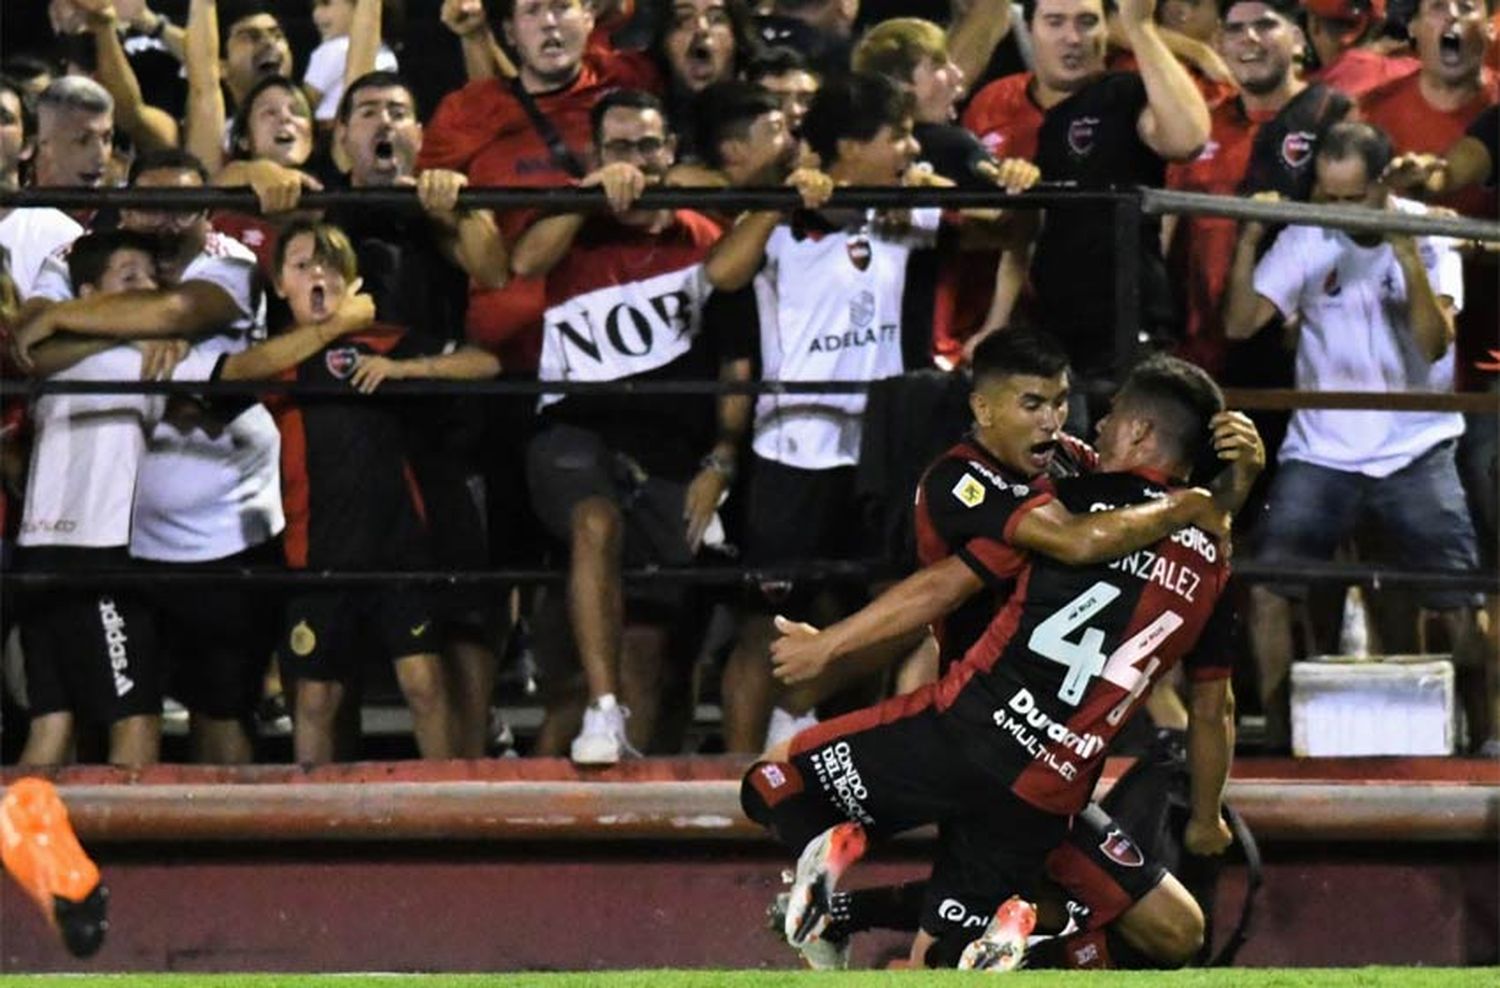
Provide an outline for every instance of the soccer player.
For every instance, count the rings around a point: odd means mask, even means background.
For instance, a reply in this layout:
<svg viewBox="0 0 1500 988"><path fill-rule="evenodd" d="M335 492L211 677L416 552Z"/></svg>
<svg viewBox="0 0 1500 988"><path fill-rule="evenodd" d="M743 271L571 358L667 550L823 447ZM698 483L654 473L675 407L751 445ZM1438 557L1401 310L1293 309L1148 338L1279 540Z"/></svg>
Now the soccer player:
<svg viewBox="0 0 1500 988"><path fill-rule="evenodd" d="M924 569L886 592L863 611L821 632L785 621L777 622L785 635L771 646L778 677L793 683L826 677L828 667L856 661L861 650L931 621L941 646L941 673L965 654L1014 590L1014 581L1004 575L1023 554L1035 553L1079 564L1094 562L1142 547L1174 529L1173 506L1163 502L1074 517L1051 494L1051 481L1095 469L1094 451L1058 431L1067 403L1066 358L1053 340L1028 331L1012 330L989 337L975 350L974 432L934 464L923 478L916 503L919 559ZM804 956L817 965L835 958L844 934L882 925L916 929L925 883L839 894L835 922L820 941L804 947ZM1115 881L1118 865L1097 853L1111 822L1095 807L1087 823L1072 834L1058 870L1080 852L1094 859L1092 868L1072 869L1073 895L1094 907L1094 924L1102 925L1150 891L1151 884ZM1226 413L1215 418L1214 441L1222 456L1236 463L1236 484L1219 495L1227 509L1236 509L1264 458L1251 424L1241 415ZM1029 498L1044 501L1039 510L1027 512L1013 529L1005 522L1017 504ZM1170 946L1147 934L1138 943L1149 955L1171 955ZM1078 876L1105 877L1105 884L1076 881ZM1136 928L1158 930L1171 924Z"/></svg>
<svg viewBox="0 0 1500 988"><path fill-rule="evenodd" d="M783 758L759 762L747 773L741 795L745 811L801 855L785 927L794 946L826 929L830 894L840 874L862 854L867 837L883 837L931 820L943 823L948 854L939 862L924 908L923 927L944 935L920 937L913 955L935 965L951 965L974 935L972 929L947 930L938 899L954 899L968 915L987 915L1009 895L1036 896L1046 855L1061 842L1072 818L1083 810L1111 740L1154 680L1186 656L1194 679L1195 711L1203 710L1189 745L1206 768L1194 776L1192 827L1226 835L1219 805L1231 751L1227 670L1212 651L1191 649L1207 627L1224 619L1219 599L1228 570L1220 539L1193 525L1142 550L1105 564L1074 568L1039 556L1016 568L1017 591L970 652L935 685L801 733ZM1101 467L1114 471L1059 483L1058 498L1072 510L1143 502L1177 485L1202 457L1223 400L1206 374L1180 361L1159 357L1133 371L1101 426ZM1034 917L1028 906L1008 902L996 918L1023 920L1005 936L1002 966L1015 965ZM1196 911L1181 884L1165 877L1145 897L1170 898ZM1131 947L1117 935L1095 945L1126 953ZM1019 503L1006 524L1014 526L1037 501ZM1184 943L1179 963L1197 946Z"/></svg>
<svg viewBox="0 0 1500 988"><path fill-rule="evenodd" d="M25 889L60 935L67 950L77 958L93 956L102 946L108 926L106 918L108 890L101 881L98 868L83 850L70 823L66 809L52 783L39 778L27 777L14 780L0 799L0 858L6 871Z"/></svg>
<svg viewBox="0 0 1500 988"><path fill-rule="evenodd" d="M548 395L541 400L541 427L528 452L528 479L536 512L553 536L569 546L568 604L577 650L587 680L589 704L569 753L578 764L610 764L642 747L653 735L662 671L642 672L643 665L662 658L624 645L625 595L620 576L621 563L688 565L696 555L733 478L749 418L750 399L729 394L715 401L662 396L622 401L614 396ZM604 97L593 110L597 167L579 185L604 189L615 214L606 218L571 212L537 222L517 242L512 263L518 276L546 275L548 300L540 375L543 380L600 381L635 379L749 379L754 336L748 326L715 316L702 263L719 235L718 225L697 212L634 209L639 193L661 183L674 162L675 144L656 96L624 89ZM676 594L645 593L631 601L637 617L683 604ZM619 692L635 715L628 739Z"/></svg>
<svg viewBox="0 0 1500 988"><path fill-rule="evenodd" d="M1301 7L1293 0L1229 0L1224 5L1218 45L1239 86L1240 94L1213 107L1210 141L1196 158L1169 166L1166 183L1173 189L1223 195L1275 190L1288 199L1307 200L1312 188L1313 160L1322 132L1349 113L1352 100L1323 83L1306 83L1297 73L1296 58L1305 41L1296 20ZM1186 322L1184 340L1177 352L1218 376L1225 372L1227 351L1221 315L1222 298L1236 236L1235 222L1224 218L1191 216L1174 222L1168 264L1180 273Z"/></svg>
<svg viewBox="0 0 1500 988"><path fill-rule="evenodd" d="M311 356L291 372L297 381L347 385L349 396L275 403L283 439L282 469L287 511L286 558L291 568L420 568L430 558L421 505L410 480L403 417L397 407L365 398L388 380L403 378L476 379L495 375L500 366L493 356L471 347L452 347L412 330L380 324ZM448 697L436 644L438 637L425 596L409 588L391 587L371 592L315 592L299 595L287 608L282 670L295 680L294 752L298 762L325 763L338 753L334 727L350 686L357 682L365 632L395 668L397 682L411 707L417 746L424 758L449 758L453 749ZM277 247L277 289L299 324L320 324L334 317L357 272L353 248L342 231L327 224L300 222L287 228Z"/></svg>

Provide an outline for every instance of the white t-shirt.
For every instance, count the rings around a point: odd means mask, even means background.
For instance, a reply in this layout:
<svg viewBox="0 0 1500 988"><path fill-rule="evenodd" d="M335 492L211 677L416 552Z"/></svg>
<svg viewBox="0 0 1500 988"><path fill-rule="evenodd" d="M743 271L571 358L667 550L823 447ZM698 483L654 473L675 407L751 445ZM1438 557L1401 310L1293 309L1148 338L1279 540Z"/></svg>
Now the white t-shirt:
<svg viewBox="0 0 1500 988"><path fill-rule="evenodd" d="M1286 227L1255 269L1254 288L1288 318L1299 312L1302 317L1296 360L1296 387L1307 391L1452 392L1455 352L1451 345L1437 361L1428 361L1415 344L1407 314L1407 285L1390 245L1360 246L1341 231L1305 226ZM1465 422L1458 413L1325 410L1296 410L1278 457L1380 478L1406 466L1440 442L1463 434ZM1416 244L1435 294L1451 298L1456 309L1463 306L1462 261L1447 238L1419 237ZM1422 204L1397 198L1392 200L1396 211L1417 214L1428 212Z"/></svg>
<svg viewBox="0 0 1500 988"><path fill-rule="evenodd" d="M0 245L4 245L10 256L10 270L22 302L36 294L35 285L44 263L50 255L69 244L83 232L83 228L64 212L50 208L27 208L13 210L0 221Z"/></svg>
<svg viewBox="0 0 1500 988"><path fill-rule="evenodd" d="M913 249L933 244L942 213L936 209L912 210L910 229L893 233L873 225L874 212L867 213L865 226L799 238L787 224L777 227L766 245L766 265L755 281L761 321L761 349L764 379L778 381L873 381L902 374L902 308L908 258ZM753 447L760 457L803 469L825 469L857 464L866 394L762 395L757 398Z"/></svg>
<svg viewBox="0 0 1500 988"><path fill-rule="evenodd" d="M128 546L138 469L145 455L148 431L164 410L165 396L136 394L48 394L36 399L32 408L34 439L18 544L24 546L54 546L104 548ZM142 355L130 346L117 346L89 357L53 376L54 380L87 381L139 380Z"/></svg>
<svg viewBox="0 0 1500 988"><path fill-rule="evenodd" d="M350 36L344 35L323 42L315 48L310 57L303 82L323 95L315 111L317 121L330 121L335 119L342 94L350 44ZM390 49L382 44L376 55L375 68L379 71L398 71L398 60Z"/></svg>
<svg viewBox="0 0 1500 988"><path fill-rule="evenodd" d="M160 421L150 433L148 453L137 472L134 521L130 542L132 556L160 561L203 562L221 559L259 544L284 528L279 479L279 436L267 410L254 405L222 428ZM240 314L227 330L199 341L174 378L207 380L219 355L242 351L263 334L263 300L258 282L255 255L239 241L215 231L208 234L203 251L184 269L181 282L204 281L220 286L235 302ZM59 300L71 297L72 287L67 278L65 252L58 253L45 264L40 287L48 296Z"/></svg>

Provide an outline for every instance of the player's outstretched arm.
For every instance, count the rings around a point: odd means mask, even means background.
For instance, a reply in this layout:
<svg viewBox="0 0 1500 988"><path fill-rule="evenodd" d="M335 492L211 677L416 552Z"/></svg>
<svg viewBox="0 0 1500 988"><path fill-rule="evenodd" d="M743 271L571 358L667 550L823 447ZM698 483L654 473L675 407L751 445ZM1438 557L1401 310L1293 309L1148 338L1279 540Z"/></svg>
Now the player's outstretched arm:
<svg viewBox="0 0 1500 988"><path fill-rule="evenodd" d="M884 592L866 607L822 631L778 617L775 624L783 636L771 644L774 675L783 683L796 684L813 680L834 661L864 649L914 632L951 612L984 586L979 576L961 559L953 555L913 574Z"/></svg>
<svg viewBox="0 0 1500 988"><path fill-rule="evenodd" d="M1188 525L1197 525L1216 534L1223 534L1225 527L1222 510L1208 491L1198 488L1174 490L1161 499L1108 511L1074 514L1058 501L1049 501L1025 512L1007 540L1016 547L1043 555L1069 565L1087 565L1112 559L1145 547Z"/></svg>
<svg viewBox="0 0 1500 988"><path fill-rule="evenodd" d="M1231 765L1235 740L1234 699L1230 679L1226 677L1193 683L1191 689L1187 746L1187 756L1190 778L1191 803L1190 816L1184 835L1185 846L1192 853L1200 855L1220 854L1230 844L1232 835L1222 816L1222 800Z"/></svg>

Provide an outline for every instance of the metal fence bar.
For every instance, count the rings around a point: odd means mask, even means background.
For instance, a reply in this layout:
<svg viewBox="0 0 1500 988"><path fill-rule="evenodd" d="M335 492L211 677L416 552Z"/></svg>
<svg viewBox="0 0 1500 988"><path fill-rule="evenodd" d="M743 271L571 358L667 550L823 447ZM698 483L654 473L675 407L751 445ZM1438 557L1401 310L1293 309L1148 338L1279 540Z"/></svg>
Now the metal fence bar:
<svg viewBox="0 0 1500 988"><path fill-rule="evenodd" d="M1155 189L1141 189L1141 209L1148 214L1173 214L1218 216L1242 220L1322 226L1356 232L1381 233L1391 232L1418 235L1446 236L1458 239L1500 242L1500 222L1445 216L1424 216L1349 206L1335 206L1311 203L1265 202L1245 198Z"/></svg>
<svg viewBox="0 0 1500 988"><path fill-rule="evenodd" d="M526 568L457 571L396 571L268 570L226 568L210 570L137 569L92 571L18 570L0 572L0 579L7 587L33 590L63 587L137 586L198 587L236 583L251 586L332 589L377 587L391 584L437 587L557 584L566 580L566 569ZM1300 563L1294 566L1263 564L1252 559L1234 562L1235 577L1250 583L1272 582L1327 585L1358 585L1376 589L1397 588L1500 594L1500 571L1465 572L1335 563ZM659 583L688 586L753 587L758 585L812 580L861 582L905 575L905 571L884 560L822 560L766 569L723 566L627 568L622 574L631 583Z"/></svg>
<svg viewBox="0 0 1500 988"><path fill-rule="evenodd" d="M673 396L698 396L728 394L850 394L867 392L881 382L821 381L775 381L657 380L597 382L575 382L500 379L483 381L392 381L381 385L381 396L464 395L614 394ZM1225 394L1229 407L1252 410L1291 410L1303 408L1365 410L1456 412L1475 414L1500 414L1500 395L1491 393L1383 392L1304 392L1287 389L1226 389ZM328 382L252 381L183 382L165 381L76 381L39 379L28 381L0 381L0 397L33 397L45 394L189 394L197 396L262 396L276 394L353 397L347 385Z"/></svg>

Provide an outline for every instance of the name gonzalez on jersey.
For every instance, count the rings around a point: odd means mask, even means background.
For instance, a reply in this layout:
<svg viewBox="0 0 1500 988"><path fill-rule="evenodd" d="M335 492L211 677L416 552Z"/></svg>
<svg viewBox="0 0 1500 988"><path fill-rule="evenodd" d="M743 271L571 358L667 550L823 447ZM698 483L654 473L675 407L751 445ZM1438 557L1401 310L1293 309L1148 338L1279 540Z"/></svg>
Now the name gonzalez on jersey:
<svg viewBox="0 0 1500 988"><path fill-rule="evenodd" d="M1146 547L1108 564L1111 569L1160 586L1191 603L1202 580L1201 575L1192 568L1162 556ZM1196 526L1189 526L1172 533L1168 540L1193 551L1210 564L1218 562L1219 548L1213 538ZM1116 505L1095 501L1089 509L1092 513L1114 510ZM1148 490L1146 495L1156 498L1165 497L1163 492Z"/></svg>

